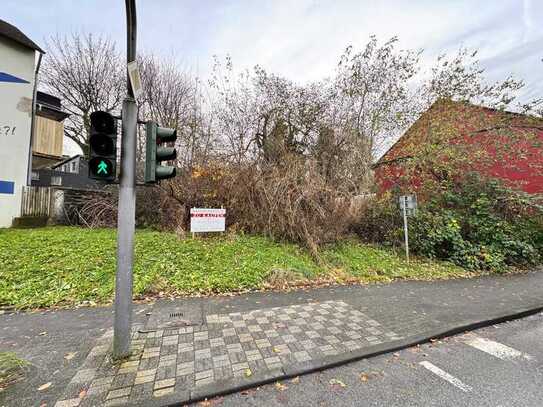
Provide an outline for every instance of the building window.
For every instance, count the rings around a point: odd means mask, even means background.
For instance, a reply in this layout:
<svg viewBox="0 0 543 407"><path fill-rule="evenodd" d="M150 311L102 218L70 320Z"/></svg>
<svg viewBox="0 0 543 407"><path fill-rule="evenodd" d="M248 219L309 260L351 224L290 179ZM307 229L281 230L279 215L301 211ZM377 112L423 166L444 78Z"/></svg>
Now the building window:
<svg viewBox="0 0 543 407"><path fill-rule="evenodd" d="M40 179L39 174L38 172L34 171L32 171L31 176L31 180L38 181Z"/></svg>
<svg viewBox="0 0 543 407"><path fill-rule="evenodd" d="M60 176L52 176L51 179L51 185L59 186L62 185L62 177Z"/></svg>
<svg viewBox="0 0 543 407"><path fill-rule="evenodd" d="M77 173L77 168L76 170L77 164L78 163L74 160L71 164L71 172L73 173Z"/></svg>

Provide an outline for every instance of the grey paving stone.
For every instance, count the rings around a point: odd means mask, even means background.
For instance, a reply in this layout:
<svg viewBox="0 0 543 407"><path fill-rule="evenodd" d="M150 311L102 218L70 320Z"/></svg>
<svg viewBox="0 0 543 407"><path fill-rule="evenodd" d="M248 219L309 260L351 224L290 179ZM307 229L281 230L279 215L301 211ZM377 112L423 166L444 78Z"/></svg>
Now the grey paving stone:
<svg viewBox="0 0 543 407"><path fill-rule="evenodd" d="M213 377L214 373L213 369L209 369L204 371L198 372L195 375L195 380L198 381L207 378Z"/></svg>
<svg viewBox="0 0 543 407"><path fill-rule="evenodd" d="M324 358L351 351L361 347L397 339L400 321L412 329L412 324L399 318L393 330L345 303L329 301L320 303L298 304L282 307L273 307L255 311L208 315L206 324L180 328L171 328L145 334L139 333L138 338L133 344L136 353L121 368L108 362L105 356L110 345L101 345L88 359L87 366L97 363L99 367L80 371L74 380L91 383L89 398L99 405L109 396L108 402L128 397L135 402L151 398L164 397L176 393L199 391L220 382L222 386L230 380L251 381L255 377L270 377L276 372L289 371L289 367L317 363ZM78 394L75 386L71 391L74 396Z"/></svg>
<svg viewBox="0 0 543 407"><path fill-rule="evenodd" d="M176 392L185 391L194 387L195 378L195 374L187 374L189 375L185 375L177 376L176 384L175 389Z"/></svg>
<svg viewBox="0 0 543 407"><path fill-rule="evenodd" d="M213 362L211 358L204 358L202 359L197 359L195 362L195 371L198 372L211 369L213 368Z"/></svg>
<svg viewBox="0 0 543 407"><path fill-rule="evenodd" d="M123 388L129 386L130 386L134 383L136 375L136 373L127 373L123 374L117 374L111 384L111 389L116 389Z"/></svg>
<svg viewBox="0 0 543 407"><path fill-rule="evenodd" d="M193 351L190 351L186 352L178 353L177 359L178 363L181 362L185 362L194 361L195 355Z"/></svg>
<svg viewBox="0 0 543 407"><path fill-rule="evenodd" d="M176 379L177 378L167 378L169 379L156 380L153 387L153 390L156 390L169 387L173 387L175 385Z"/></svg>
<svg viewBox="0 0 543 407"><path fill-rule="evenodd" d="M233 373L232 369L230 365L226 366L218 367L214 368L214 379L217 380L225 380L230 378L233 377Z"/></svg>
<svg viewBox="0 0 543 407"><path fill-rule="evenodd" d="M175 365L162 367L157 368L156 375L156 380L161 380L170 379L176 376L176 365L174 364Z"/></svg>
<svg viewBox="0 0 543 407"><path fill-rule="evenodd" d="M245 352L241 351L242 352L229 352L229 356L231 363L239 363L245 361L246 361L246 357Z"/></svg>
<svg viewBox="0 0 543 407"><path fill-rule="evenodd" d="M137 399L145 398L149 398L152 396L153 390L153 384L152 382L150 383L141 384L137 385L134 385L130 394L130 399L134 400Z"/></svg>
<svg viewBox="0 0 543 407"><path fill-rule="evenodd" d="M125 387L123 388L122 388L110 391L107 395L106 400L108 400L121 397L130 395L131 391L132 391L132 387Z"/></svg>
<svg viewBox="0 0 543 407"><path fill-rule="evenodd" d="M210 346L210 341L207 339L203 339L205 340L195 340L194 343L194 350L198 351L196 350L210 349L211 345Z"/></svg>
<svg viewBox="0 0 543 407"><path fill-rule="evenodd" d="M184 376L195 373L195 363L193 362L186 362L178 365L177 364L176 375L179 376Z"/></svg>

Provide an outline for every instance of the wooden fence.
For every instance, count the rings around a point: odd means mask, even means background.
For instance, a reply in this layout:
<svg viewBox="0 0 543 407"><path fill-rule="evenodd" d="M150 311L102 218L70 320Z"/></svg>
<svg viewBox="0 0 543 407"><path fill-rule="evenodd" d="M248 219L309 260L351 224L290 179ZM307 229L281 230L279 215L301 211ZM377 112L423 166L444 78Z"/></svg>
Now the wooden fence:
<svg viewBox="0 0 543 407"><path fill-rule="evenodd" d="M51 208L51 194L52 192L50 187L43 187L23 186L21 216L44 216L49 217Z"/></svg>

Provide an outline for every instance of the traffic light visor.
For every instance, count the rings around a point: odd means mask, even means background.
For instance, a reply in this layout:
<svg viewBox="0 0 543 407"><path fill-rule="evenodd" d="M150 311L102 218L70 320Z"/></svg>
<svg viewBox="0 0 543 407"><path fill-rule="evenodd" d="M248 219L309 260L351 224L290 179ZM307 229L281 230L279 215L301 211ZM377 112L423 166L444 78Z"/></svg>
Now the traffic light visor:
<svg viewBox="0 0 543 407"><path fill-rule="evenodd" d="M99 155L112 155L116 149L114 144L115 140L108 136L104 134L93 134L90 138L89 142L91 150L95 152Z"/></svg>
<svg viewBox="0 0 543 407"><path fill-rule="evenodd" d="M108 134L112 134L112 133L116 134L116 119L109 113L102 111L98 111L91 113L90 118L91 124L91 128L95 129L98 132Z"/></svg>

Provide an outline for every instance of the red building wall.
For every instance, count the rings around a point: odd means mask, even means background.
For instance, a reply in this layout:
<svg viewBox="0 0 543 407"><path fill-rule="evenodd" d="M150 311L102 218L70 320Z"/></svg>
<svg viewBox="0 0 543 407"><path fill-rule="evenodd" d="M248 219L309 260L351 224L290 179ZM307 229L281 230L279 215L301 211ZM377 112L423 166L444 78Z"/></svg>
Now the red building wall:
<svg viewBox="0 0 543 407"><path fill-rule="evenodd" d="M446 141L450 143L462 143L462 150L467 156L463 162L466 172L476 171L482 174L504 180L510 186L532 194L543 193L543 122L538 122L529 117L457 102L441 101L436 103L427 111L417 121L379 161L374 168L375 180L379 191L383 192L401 184L401 178L405 174L404 166L417 152L417 148L428 141L430 123L439 117L440 123L447 122L457 130L450 133L455 135ZM418 176L412 176L408 187L403 188L416 192L427 175L422 174ZM479 157L485 157L484 161Z"/></svg>

